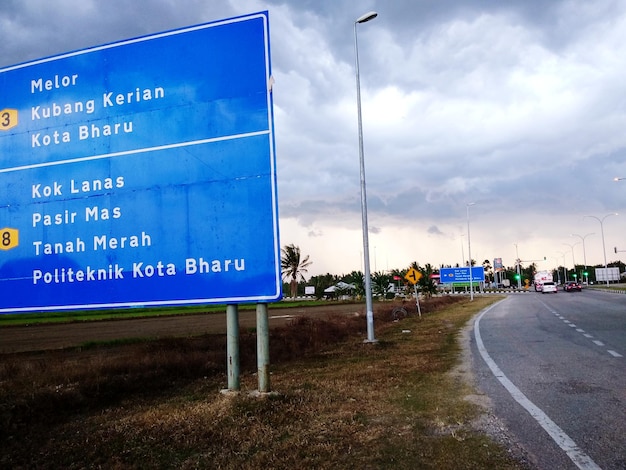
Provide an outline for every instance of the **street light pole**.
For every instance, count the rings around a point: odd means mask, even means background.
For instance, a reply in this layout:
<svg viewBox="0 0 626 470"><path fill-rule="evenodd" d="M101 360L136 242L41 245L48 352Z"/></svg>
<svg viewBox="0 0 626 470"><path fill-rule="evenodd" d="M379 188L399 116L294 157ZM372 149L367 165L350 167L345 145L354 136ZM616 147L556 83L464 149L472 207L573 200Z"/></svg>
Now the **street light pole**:
<svg viewBox="0 0 626 470"><path fill-rule="evenodd" d="M588 280L587 263L586 258L585 239L586 237L595 234L593 233L589 233L582 236L578 234L571 234L571 236L575 236L580 238L582 242L583 247L584 265L584 271L583 276L586 272L586 279L585 283L588 285Z"/></svg>
<svg viewBox="0 0 626 470"><path fill-rule="evenodd" d="M563 286L567 281L567 270L565 266L566 261L565 260L565 252L561 252L559 251L556 253L559 253L563 258L563 276L564 274ZM558 273L558 269L557 267L557 271Z"/></svg>
<svg viewBox="0 0 626 470"><path fill-rule="evenodd" d="M521 283L520 260L518 250L518 244L513 244L516 248L516 268L517 278L518 290L522 289L521 288Z"/></svg>
<svg viewBox="0 0 626 470"><path fill-rule="evenodd" d="M461 242L462 258L462 263L460 265L462 268L465 263L464 250L464 243L462 239L461 238ZM462 234L459 236L463 237L464 235Z"/></svg>
<svg viewBox="0 0 626 470"><path fill-rule="evenodd" d="M468 246L469 268L470 290L470 299L472 302L474 297L473 292L472 259L471 250L470 227L470 215L469 207L476 204L472 202L466 205L467 213L467 226Z"/></svg>
<svg viewBox="0 0 626 470"><path fill-rule="evenodd" d="M578 244L578 242L574 244L562 243L565 245L570 247L572 256L573 265L574 277L576 277L576 267L574 253L574 248L572 248ZM565 260L564 258L564 262L565 264ZM567 278L565 281L567 282Z"/></svg>
<svg viewBox="0 0 626 470"><path fill-rule="evenodd" d="M376 342L374 334L374 325L370 268L368 230L367 205L365 171L363 143L362 118L361 105L360 83L358 49L357 25L372 20L378 16L376 12L371 11L358 18L354 23L355 56L356 76L357 101L358 123L359 156L360 162L360 177L361 201L363 249L364 261L364 282L366 302L367 338L366 342Z"/></svg>
<svg viewBox="0 0 626 470"><path fill-rule="evenodd" d="M607 286L609 285L608 272L606 257L605 240L603 227L603 223L606 218L613 215L619 215L616 213L610 213L605 215L602 219L592 215L585 215L583 218L587 217L596 219L600 224L601 228L601 232L603 252L604 262L606 281Z"/></svg>

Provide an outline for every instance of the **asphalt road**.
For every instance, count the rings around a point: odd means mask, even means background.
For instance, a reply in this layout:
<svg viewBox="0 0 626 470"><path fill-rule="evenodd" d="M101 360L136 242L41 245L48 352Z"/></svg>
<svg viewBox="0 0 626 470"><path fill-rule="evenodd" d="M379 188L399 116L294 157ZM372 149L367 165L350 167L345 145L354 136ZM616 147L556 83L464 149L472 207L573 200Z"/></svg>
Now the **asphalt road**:
<svg viewBox="0 0 626 470"><path fill-rule="evenodd" d="M587 469L626 470L626 295L585 290L581 292L549 294L534 293L509 297L486 311L474 321L471 343L474 369L480 390L491 398L494 413L506 426L513 437L527 453L530 461L540 469Z"/></svg>

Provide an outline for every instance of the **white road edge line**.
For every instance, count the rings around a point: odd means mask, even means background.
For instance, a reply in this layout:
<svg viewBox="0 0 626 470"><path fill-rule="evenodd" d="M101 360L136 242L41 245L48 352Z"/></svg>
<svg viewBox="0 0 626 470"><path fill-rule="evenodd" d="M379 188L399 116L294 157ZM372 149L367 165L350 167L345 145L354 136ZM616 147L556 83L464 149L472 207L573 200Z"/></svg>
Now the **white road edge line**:
<svg viewBox="0 0 626 470"><path fill-rule="evenodd" d="M587 454L583 452L573 440L555 423L539 408L530 401L505 375L489 355L484 345L480 332L480 321L484 315L501 302L499 302L484 310L474 321L474 331L477 347L483 359L494 375L501 383L510 394L539 424L550 436L553 440L568 456L577 467L582 470L602 470Z"/></svg>

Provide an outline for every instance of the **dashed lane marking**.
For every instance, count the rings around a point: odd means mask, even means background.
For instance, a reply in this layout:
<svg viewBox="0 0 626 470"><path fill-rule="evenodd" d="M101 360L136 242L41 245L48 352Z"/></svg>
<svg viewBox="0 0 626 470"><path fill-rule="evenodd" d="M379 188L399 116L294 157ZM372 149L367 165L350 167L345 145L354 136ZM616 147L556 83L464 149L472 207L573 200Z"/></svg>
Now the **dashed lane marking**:
<svg viewBox="0 0 626 470"><path fill-rule="evenodd" d="M584 329L579 328L565 317L549 307L544 303L540 301L546 308L565 324L572 328L576 328L576 332L581 333L586 339L591 339L594 344L603 348L605 345L602 341L595 339L593 335L586 333ZM610 355L614 357L619 358L624 357L616 351L610 350L606 350Z"/></svg>

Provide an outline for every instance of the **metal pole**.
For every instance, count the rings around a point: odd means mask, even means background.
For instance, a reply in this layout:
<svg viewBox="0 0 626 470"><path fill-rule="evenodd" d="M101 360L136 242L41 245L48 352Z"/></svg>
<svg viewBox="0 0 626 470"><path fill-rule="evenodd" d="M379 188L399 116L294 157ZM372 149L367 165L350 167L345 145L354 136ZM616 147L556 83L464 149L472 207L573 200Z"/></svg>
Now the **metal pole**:
<svg viewBox="0 0 626 470"><path fill-rule="evenodd" d="M588 279L587 263L586 256L585 240L586 234L585 237L581 237L582 239L583 250L584 264L584 269L583 274L586 278L584 282L587 286L589 284Z"/></svg>
<svg viewBox="0 0 626 470"><path fill-rule="evenodd" d="M256 307L257 339L257 355L258 377L258 389L259 393L269 393L270 389L269 372L269 366L270 362L269 357L269 328L267 304L258 303Z"/></svg>
<svg viewBox="0 0 626 470"><path fill-rule="evenodd" d="M582 241L583 248L584 266L584 272L583 274L587 272L587 264L586 256L585 239L586 237L595 234L593 233L589 233L583 236L582 236L578 234L572 234L572 236L574 236L579 237ZM587 273L586 278L587 279L583 281L587 286L588 284L588 273Z"/></svg>
<svg viewBox="0 0 626 470"><path fill-rule="evenodd" d="M604 217L600 222L601 228L602 245L603 249L604 262L606 281L606 285L609 286L609 282L608 269L606 257L605 240L603 226Z"/></svg>
<svg viewBox="0 0 626 470"><path fill-rule="evenodd" d="M571 244L564 243L565 245L570 247L572 256L573 266L574 274L576 274L576 266L575 262L574 251L573 247L577 245L579 243ZM564 264L565 262L565 256L564 258Z"/></svg>
<svg viewBox="0 0 626 470"><path fill-rule="evenodd" d="M599 221L601 228L602 245L603 249L604 263L606 282L607 286L609 286L608 268L606 258L605 240L604 236L603 223L606 218L613 215L618 215L615 213L611 213L606 215L601 219L595 216L589 215L582 217L590 217L595 219Z"/></svg>
<svg viewBox="0 0 626 470"><path fill-rule="evenodd" d="M378 14L371 12L357 19L354 24L355 54L356 79L357 99L358 125L359 154L360 166L361 207L364 265L364 282L366 306L367 334L367 338L366 342L376 342L374 334L374 322L372 300L369 249L367 210L367 204L365 170L363 140L360 83L358 49L357 24L368 21L375 18Z"/></svg>
<svg viewBox="0 0 626 470"><path fill-rule="evenodd" d="M414 289L416 300L416 305L418 314L421 319L421 310L419 302L419 297L417 288L417 284L414 284Z"/></svg>
<svg viewBox="0 0 626 470"><path fill-rule="evenodd" d="M227 361L228 383L228 391L240 391L240 366L239 343L239 324L238 305L234 304L229 304L227 307Z"/></svg>
<svg viewBox="0 0 626 470"><path fill-rule="evenodd" d="M460 265L462 268L465 263L464 252L464 244L462 240L461 240L462 258L462 263ZM463 234L461 234L461 237L463 237Z"/></svg>
<svg viewBox="0 0 626 470"><path fill-rule="evenodd" d="M519 245L515 244L514 245L516 248L516 272L518 277L517 278L518 290L522 289L521 288L521 280L520 261L518 251L518 246Z"/></svg>
<svg viewBox="0 0 626 470"><path fill-rule="evenodd" d="M567 272L565 266L565 252L556 252L559 253L563 258L563 268L564 278L563 283L564 285L567 281Z"/></svg>
<svg viewBox="0 0 626 470"><path fill-rule="evenodd" d="M468 203L466 207L467 211L467 225L468 245L469 267L470 289L470 299L472 302L474 298L473 291L472 261L471 250L470 228L469 207L476 203Z"/></svg>

